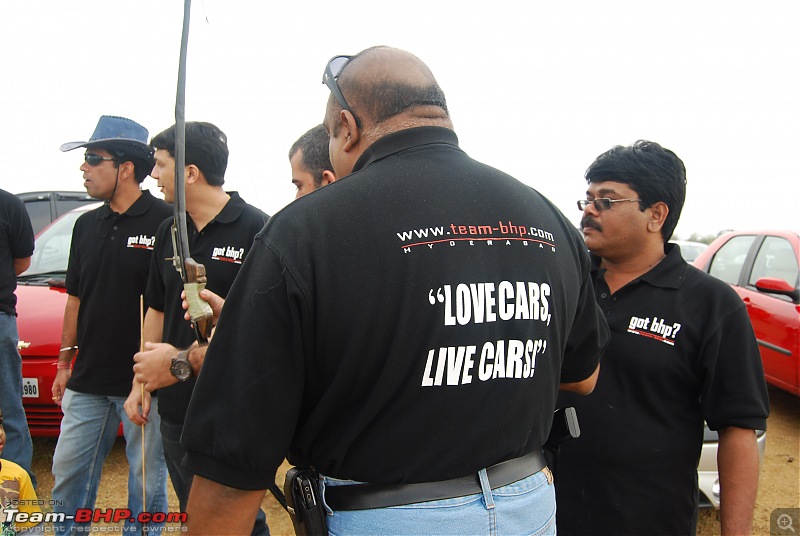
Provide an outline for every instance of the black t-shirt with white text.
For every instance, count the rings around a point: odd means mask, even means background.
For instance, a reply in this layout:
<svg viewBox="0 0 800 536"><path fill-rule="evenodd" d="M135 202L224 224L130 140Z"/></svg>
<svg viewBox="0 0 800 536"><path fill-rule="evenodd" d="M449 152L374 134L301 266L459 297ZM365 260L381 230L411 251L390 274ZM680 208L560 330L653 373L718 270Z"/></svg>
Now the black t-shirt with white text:
<svg viewBox="0 0 800 536"><path fill-rule="evenodd" d="M459 477L541 447L549 431L559 382L582 381L594 372L608 331L594 300L587 249L573 225L538 192L503 173L469 158L458 146L456 135L449 129L422 127L391 134L374 143L359 159L352 174L291 203L272 218L261 233L230 292L196 386L184 429L185 464L195 473L240 489L267 488L285 455L295 465L310 465L332 477L382 483L431 481Z"/></svg>
<svg viewBox="0 0 800 536"><path fill-rule="evenodd" d="M582 435L561 445L556 483L559 534L694 534L698 500L697 468L703 440L704 418L713 431L729 426L764 430L769 409L766 387L756 339L743 303L736 293L725 283L685 263L677 247L667 245L667 255L655 268L611 294L598 261L593 272L596 296L609 324L612 336L605 352L595 392L585 397L562 392L558 404L576 407Z"/></svg>
<svg viewBox="0 0 800 536"><path fill-rule="evenodd" d="M230 198L219 214L198 232L190 216L186 218L191 258L205 267L207 280L206 288L225 298L252 245L253 238L263 227L269 217L258 209L248 204L235 192L229 192ZM157 247L153 258L147 290L148 306L165 314L162 340L178 348L187 348L196 338L190 323L185 320L180 296L184 285L172 262L173 248L171 236L172 218L162 223L157 232ZM159 412L162 418L175 423L182 423L195 382L194 378L158 390Z"/></svg>
<svg viewBox="0 0 800 536"><path fill-rule="evenodd" d="M78 392L107 396L126 396L130 393L133 376L133 355L140 350L141 298L145 292L158 225L173 212L170 206L147 191L143 191L141 196L122 214L116 213L106 204L79 217L73 230L66 280L67 293L80 299L77 332L79 351L67 388Z"/></svg>

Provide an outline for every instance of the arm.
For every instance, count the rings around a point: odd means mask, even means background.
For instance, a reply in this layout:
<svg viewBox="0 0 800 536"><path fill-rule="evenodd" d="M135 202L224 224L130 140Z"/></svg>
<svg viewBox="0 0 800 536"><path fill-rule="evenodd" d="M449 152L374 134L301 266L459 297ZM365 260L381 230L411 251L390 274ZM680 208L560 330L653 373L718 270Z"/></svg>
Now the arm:
<svg viewBox="0 0 800 536"><path fill-rule="evenodd" d="M144 391L142 389L142 383L148 383L136 377L136 363L133 368L134 370L134 377L131 391L123 406L128 417L133 423L141 426L147 424L151 402L151 397L150 392L157 387L153 387L148 389L146 384ZM143 323L142 330L142 340L145 341L145 348L151 347L151 341L162 341L164 313L148 307ZM136 357L141 355L144 351L142 348L142 352L135 354L134 361L138 364Z"/></svg>
<svg viewBox="0 0 800 536"><path fill-rule="evenodd" d="M720 507L721 511L721 535L736 535L751 534L757 492L759 471L759 456L754 430L734 427L719 430L719 444L717 457L721 491Z"/></svg>
<svg viewBox="0 0 800 536"><path fill-rule="evenodd" d="M56 405L61 406L61 401L68 381L71 376L71 370L69 366L75 357L77 350L77 321L80 304L80 299L76 296L68 295L67 302L65 307L62 331L61 345L62 351L60 351L58 361L58 369L52 387L52 392L53 400Z"/></svg>
<svg viewBox="0 0 800 536"><path fill-rule="evenodd" d="M24 258L17 258L13 259L14 265L15 275L18 276L26 270L28 269L31 263L31 256Z"/></svg>
<svg viewBox="0 0 800 536"><path fill-rule="evenodd" d="M560 390L573 392L584 395L590 394L595 388L599 374L600 366L599 363L592 375L582 381L569 383L561 383L559 387Z"/></svg>
<svg viewBox="0 0 800 536"><path fill-rule="evenodd" d="M187 508L187 534L218 535L229 535L234 534L249 535L252 530L257 511L264 497L266 490L242 490L231 488L196 475L192 482Z"/></svg>
<svg viewBox="0 0 800 536"><path fill-rule="evenodd" d="M164 312L149 308L148 308L144 320L142 330L142 335L143 341L147 342L158 343L162 342L164 319Z"/></svg>

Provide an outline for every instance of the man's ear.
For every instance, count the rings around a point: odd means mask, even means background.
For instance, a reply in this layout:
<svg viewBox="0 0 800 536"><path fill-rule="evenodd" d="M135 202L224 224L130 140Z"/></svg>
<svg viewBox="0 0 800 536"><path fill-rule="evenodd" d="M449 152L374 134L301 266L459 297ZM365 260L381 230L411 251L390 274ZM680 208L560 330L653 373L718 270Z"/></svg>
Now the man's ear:
<svg viewBox="0 0 800 536"><path fill-rule="evenodd" d="M334 172L330 170L324 170L322 174L321 186L325 186L336 181L337 178Z"/></svg>
<svg viewBox="0 0 800 536"><path fill-rule="evenodd" d="M197 166L193 164L190 164L185 167L185 179L187 184L192 184L197 182L201 176L201 172Z"/></svg>
<svg viewBox="0 0 800 536"><path fill-rule="evenodd" d="M360 131L356 123L354 115L350 112L346 110L341 110L339 117L341 127L340 130L340 136L344 136L343 151L348 152L351 150L357 145L360 138Z"/></svg>
<svg viewBox="0 0 800 536"><path fill-rule="evenodd" d="M668 206L663 202L657 202L650 207L651 216L647 223L647 227L650 232L660 232L662 227L669 212Z"/></svg>
<svg viewBox="0 0 800 536"><path fill-rule="evenodd" d="M121 180L135 180L135 164L131 161L125 161L119 163L119 175Z"/></svg>

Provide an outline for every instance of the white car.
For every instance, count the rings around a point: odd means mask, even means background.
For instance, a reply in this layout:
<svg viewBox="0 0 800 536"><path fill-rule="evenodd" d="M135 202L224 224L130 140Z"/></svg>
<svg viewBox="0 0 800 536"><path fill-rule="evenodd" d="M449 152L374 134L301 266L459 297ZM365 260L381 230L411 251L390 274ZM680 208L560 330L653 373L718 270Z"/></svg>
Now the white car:
<svg viewBox="0 0 800 536"><path fill-rule="evenodd" d="M699 501L701 508L707 508L711 507L718 509L720 505L720 487L717 462L718 438L717 432L710 430L706 425L704 433L704 442L702 447L701 456L698 466L698 482L700 494ZM765 431L757 431L757 442L759 453L759 462L762 463L763 459L766 440L766 435Z"/></svg>
<svg viewBox="0 0 800 536"><path fill-rule="evenodd" d="M686 262L690 263L709 246L704 243L691 241L679 240L670 240L670 243L677 244L680 248L682 257Z"/></svg>

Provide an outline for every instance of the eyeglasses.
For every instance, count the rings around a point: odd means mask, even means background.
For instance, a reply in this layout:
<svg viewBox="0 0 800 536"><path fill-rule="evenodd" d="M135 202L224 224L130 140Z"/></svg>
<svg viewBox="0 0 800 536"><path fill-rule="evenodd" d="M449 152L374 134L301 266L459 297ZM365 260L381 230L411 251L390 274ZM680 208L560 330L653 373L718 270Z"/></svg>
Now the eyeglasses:
<svg viewBox="0 0 800 536"><path fill-rule="evenodd" d="M99 155L91 153L85 153L84 158L86 163L93 167L98 165L105 161L111 161L116 160L112 157L106 157Z"/></svg>
<svg viewBox="0 0 800 536"><path fill-rule="evenodd" d="M579 210L584 211L589 204L593 204L594 208L599 212L611 209L613 203L623 202L642 201L639 199L620 199L600 198L596 198L592 200L578 200L577 203Z"/></svg>
<svg viewBox="0 0 800 536"><path fill-rule="evenodd" d="M343 109L351 113L355 119L356 125L360 128L361 124L358 118L348 104L341 91L337 82L337 78L353 56L340 55L330 59L326 66L323 76L322 81L330 90Z"/></svg>

